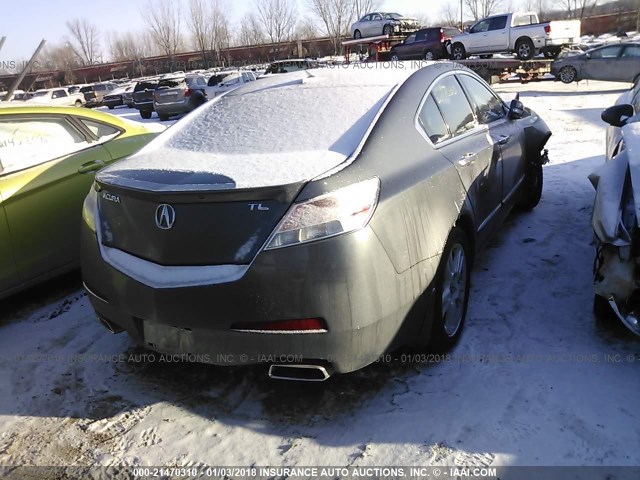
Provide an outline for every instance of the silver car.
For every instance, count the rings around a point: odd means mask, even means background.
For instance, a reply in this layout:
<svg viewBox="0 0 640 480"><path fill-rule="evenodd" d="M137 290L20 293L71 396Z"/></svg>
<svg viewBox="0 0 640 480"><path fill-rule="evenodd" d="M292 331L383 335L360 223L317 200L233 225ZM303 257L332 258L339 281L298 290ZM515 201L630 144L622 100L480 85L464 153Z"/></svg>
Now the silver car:
<svg viewBox="0 0 640 480"><path fill-rule="evenodd" d="M552 64L551 73L562 82L567 84L583 80L596 80L622 82L634 82L640 75L640 43L629 43L610 44L589 50L581 55L571 51L563 54Z"/></svg>
<svg viewBox="0 0 640 480"><path fill-rule="evenodd" d="M420 29L420 24L416 18L408 18L396 13L373 12L366 15L356 22L351 27L351 36L355 39L385 35L393 36L396 35L409 34L415 32Z"/></svg>
<svg viewBox="0 0 640 480"><path fill-rule="evenodd" d="M203 75L189 75L179 74L181 75L170 76L160 79L157 87L154 92L153 104L156 112L161 121L167 120L172 116L190 112L208 100L208 89L207 81Z"/></svg>

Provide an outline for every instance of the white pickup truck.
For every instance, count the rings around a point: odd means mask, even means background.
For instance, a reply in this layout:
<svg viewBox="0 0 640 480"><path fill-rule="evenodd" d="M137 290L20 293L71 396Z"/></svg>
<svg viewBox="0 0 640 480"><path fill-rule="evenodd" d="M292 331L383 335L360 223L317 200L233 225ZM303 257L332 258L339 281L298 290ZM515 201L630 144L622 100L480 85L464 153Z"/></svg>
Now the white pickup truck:
<svg viewBox="0 0 640 480"><path fill-rule="evenodd" d="M30 99L24 103L32 104L58 106L74 106L79 107L83 106L85 102L83 94L79 93L69 93L68 89L61 86L60 88L46 89L36 91Z"/></svg>
<svg viewBox="0 0 640 480"><path fill-rule="evenodd" d="M533 12L513 13L492 16L481 20L474 25L466 32L452 37L451 42L448 48L452 59L460 60L472 55L488 55L498 53L515 53L520 60L530 60L538 53L542 53L548 58L555 58L560 52L562 48L577 43L581 33L581 22L577 20L568 20L540 23L537 14Z"/></svg>

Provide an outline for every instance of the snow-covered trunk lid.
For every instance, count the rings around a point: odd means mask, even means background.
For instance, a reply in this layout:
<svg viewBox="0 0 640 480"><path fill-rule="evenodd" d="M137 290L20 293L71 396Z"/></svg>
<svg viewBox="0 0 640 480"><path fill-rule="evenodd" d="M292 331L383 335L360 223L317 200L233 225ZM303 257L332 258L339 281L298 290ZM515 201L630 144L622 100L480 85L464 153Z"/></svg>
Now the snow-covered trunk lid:
<svg viewBox="0 0 640 480"><path fill-rule="evenodd" d="M98 198L99 212L99 232L103 245L121 250L137 257L165 266L186 266L247 264L251 262L293 202L304 183L289 185L237 190L225 190L202 192L161 193L132 190L108 184L102 184Z"/></svg>

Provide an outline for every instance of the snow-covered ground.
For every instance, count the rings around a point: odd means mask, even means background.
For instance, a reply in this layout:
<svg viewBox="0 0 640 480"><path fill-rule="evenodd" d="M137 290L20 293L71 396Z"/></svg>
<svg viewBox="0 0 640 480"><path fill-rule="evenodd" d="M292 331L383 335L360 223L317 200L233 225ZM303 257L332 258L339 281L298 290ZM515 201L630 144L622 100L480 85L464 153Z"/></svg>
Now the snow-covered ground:
<svg viewBox="0 0 640 480"><path fill-rule="evenodd" d="M151 360L124 335L110 336L97 322L76 277L55 281L1 305L0 323L0 465L287 465L379 465L640 465L640 415L637 398L640 381L640 342L620 326L598 323L592 315L592 236L589 223L593 192L586 176L604 161L604 126L599 117L602 109L614 104L625 85L594 82L568 85L544 82L496 86L507 98L520 91L522 101L543 116L553 131L542 202L532 213L513 215L476 261L466 329L459 345L444 362L378 363L351 375L337 376L321 385L269 381L265 367L227 368ZM135 112L119 109L114 112L134 118Z"/></svg>

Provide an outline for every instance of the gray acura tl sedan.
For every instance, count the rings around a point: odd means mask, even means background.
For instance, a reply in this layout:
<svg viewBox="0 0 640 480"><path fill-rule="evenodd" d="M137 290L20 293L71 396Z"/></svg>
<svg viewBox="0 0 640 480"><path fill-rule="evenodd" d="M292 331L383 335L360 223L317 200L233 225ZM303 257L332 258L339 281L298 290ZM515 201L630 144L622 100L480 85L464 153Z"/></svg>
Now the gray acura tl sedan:
<svg viewBox="0 0 640 480"><path fill-rule="evenodd" d="M475 73L451 62L440 62L415 70L400 62L395 69L376 64L294 72L253 82L209 103L176 124L135 155L99 172L83 207L82 262L84 284L100 321L112 332L125 331L147 349L220 365L270 363L269 373L273 378L321 381L333 374L353 371L376 361L383 354L407 343L443 352L459 339L466 314L473 257L514 206L531 209L540 201L545 145L551 133L543 120L515 99L508 107Z"/></svg>

